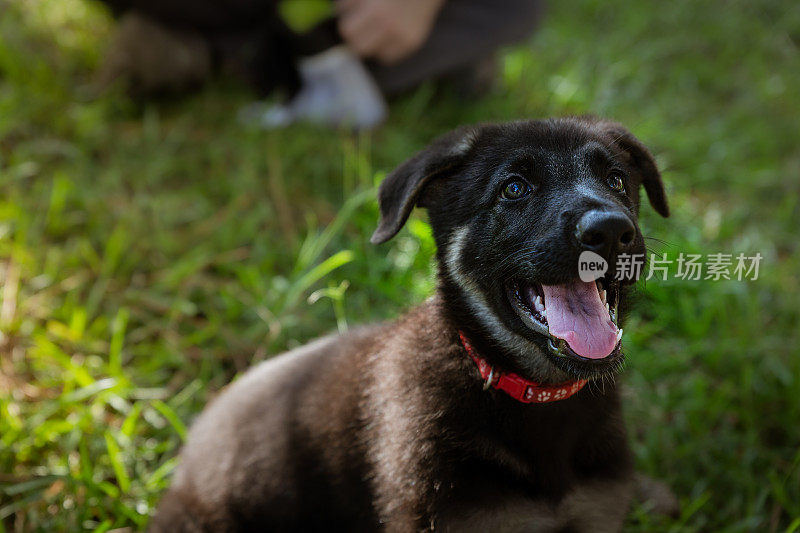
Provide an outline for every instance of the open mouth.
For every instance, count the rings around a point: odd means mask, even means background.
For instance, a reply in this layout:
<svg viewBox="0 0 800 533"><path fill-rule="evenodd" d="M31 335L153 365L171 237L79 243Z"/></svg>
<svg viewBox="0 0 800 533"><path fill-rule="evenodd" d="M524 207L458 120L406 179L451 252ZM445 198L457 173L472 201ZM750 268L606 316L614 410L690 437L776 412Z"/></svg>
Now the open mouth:
<svg viewBox="0 0 800 533"><path fill-rule="evenodd" d="M593 363L609 360L620 352L622 332L617 325L620 287L618 283L607 283L601 280L590 282L576 280L562 285L548 285L519 281L514 282L508 286L508 296L512 307L527 327L546 337L550 353L556 357L577 359L581 361Z"/></svg>

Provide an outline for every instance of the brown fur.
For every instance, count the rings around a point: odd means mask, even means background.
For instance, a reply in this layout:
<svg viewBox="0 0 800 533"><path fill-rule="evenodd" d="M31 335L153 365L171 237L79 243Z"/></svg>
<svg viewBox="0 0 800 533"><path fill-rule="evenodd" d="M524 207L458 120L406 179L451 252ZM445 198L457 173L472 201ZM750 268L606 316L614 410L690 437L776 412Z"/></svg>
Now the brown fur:
<svg viewBox="0 0 800 533"><path fill-rule="evenodd" d="M306 511L305 524L309 530L343 527L370 531L380 522L390 531L415 531L427 526L454 531L552 531L590 521L597 532L618 530L632 492L632 469L615 388L585 388L569 402L524 406L497 391L484 392L474 364L467 358L439 299L435 297L393 324L359 330L339 338L328 338L261 364L226 390L194 425L177 476L151 527L153 531L181 531L178 525L189 519L201 531L251 530L262 525L279 531L298 530L295 520ZM573 420L570 431L562 429L564 418ZM296 471L299 458L304 471Z"/></svg>

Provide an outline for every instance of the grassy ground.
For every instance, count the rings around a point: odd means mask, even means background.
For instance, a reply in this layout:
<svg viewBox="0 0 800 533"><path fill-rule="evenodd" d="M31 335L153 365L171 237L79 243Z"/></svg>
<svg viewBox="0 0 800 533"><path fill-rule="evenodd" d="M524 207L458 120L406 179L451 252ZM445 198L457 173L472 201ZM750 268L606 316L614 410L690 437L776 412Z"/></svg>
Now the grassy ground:
<svg viewBox="0 0 800 533"><path fill-rule="evenodd" d="M653 521L638 508L627 524L630 531L799 531L800 527L800 331L798 229L800 188L800 6L795 2L762 1L638 3L615 0L552 3L549 17L533 42L503 54L501 84L490 96L469 105L426 86L395 103L387 125L371 135L351 136L299 126L281 134L244 131L232 119L248 94L232 86L215 86L178 103L138 105L118 95L90 99L89 83L112 26L102 10L81 0L0 0L0 527L0 531L142 528L168 482L186 427L210 397L248 364L336 328L395 315L432 292L432 241L424 218L415 218L392 244L377 248L366 242L377 221L373 187L388 170L440 132L466 122L593 112L621 120L652 147L664 169L675 216L663 222L648 209L643 222L655 252L759 252L764 256L758 281L651 281L641 288L640 306L625 331L630 363L625 372L627 416L639 469L668 481L682 499L683 515L675 521Z"/></svg>

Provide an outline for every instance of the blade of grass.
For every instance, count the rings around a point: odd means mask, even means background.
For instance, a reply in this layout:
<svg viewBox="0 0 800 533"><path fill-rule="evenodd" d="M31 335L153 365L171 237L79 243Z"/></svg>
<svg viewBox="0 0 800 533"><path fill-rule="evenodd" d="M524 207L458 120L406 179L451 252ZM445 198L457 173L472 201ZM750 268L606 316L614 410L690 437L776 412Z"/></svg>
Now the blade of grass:
<svg viewBox="0 0 800 533"><path fill-rule="evenodd" d="M373 200L375 192L373 188L356 194L348 199L344 204L335 218L318 236L314 235L309 235L304 241L298 254L294 269L295 273L303 271L316 261L322 252L336 235L340 232L345 223L350 219L357 209L369 201Z"/></svg>
<svg viewBox="0 0 800 533"><path fill-rule="evenodd" d="M354 254L349 250L342 250L330 257L303 275L288 288L281 311L283 313L294 308L300 299L302 293L309 289L314 284L334 270L348 263L354 259Z"/></svg>
<svg viewBox="0 0 800 533"><path fill-rule="evenodd" d="M155 400L151 402L151 406L161 414L172 426L178 434L183 442L185 441L187 436L187 431L186 427L172 408L171 408L164 402L160 400Z"/></svg>
<svg viewBox="0 0 800 533"><path fill-rule="evenodd" d="M129 312L124 308L120 308L115 316L112 325L112 336L109 348L109 372L113 375L120 375L123 373L121 356L127 324L129 317Z"/></svg>
<svg viewBox="0 0 800 533"><path fill-rule="evenodd" d="M130 479L126 471L123 460L121 451L117 443L112 434L108 430L104 434L108 455L120 489L123 493L127 493L130 488Z"/></svg>

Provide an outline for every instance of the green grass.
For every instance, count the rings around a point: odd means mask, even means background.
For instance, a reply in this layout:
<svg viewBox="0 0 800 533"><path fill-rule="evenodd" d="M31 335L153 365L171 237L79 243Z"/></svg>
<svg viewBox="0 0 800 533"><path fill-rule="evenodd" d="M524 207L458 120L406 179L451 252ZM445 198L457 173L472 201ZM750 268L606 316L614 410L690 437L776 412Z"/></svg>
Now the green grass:
<svg viewBox="0 0 800 533"><path fill-rule="evenodd" d="M542 29L530 43L504 52L500 87L480 101L467 103L426 86L394 103L386 126L371 134L355 136L300 126L281 133L250 132L235 124L236 109L250 98L242 89L221 83L180 102L141 105L116 94L91 98L90 79L111 32L111 22L98 6L78 0L0 0L0 473L0 531L70 531L144 526L168 482L188 423L227 381L254 362L338 327L392 317L432 292L432 238L421 214L389 245L374 247L367 242L377 219L373 188L386 172L437 134L462 123L591 112L621 120L653 149L663 169L675 215L665 222L645 207L643 225L655 252L760 252L764 257L758 282L651 281L641 287L640 305L626 328L629 363L624 374L627 417L639 469L667 481L681 497L683 513L677 521L654 520L637 508L628 523L629 531L800 531L800 261L797 230L800 217L800 5L791 1L637 3L615 0L553 3Z"/></svg>

